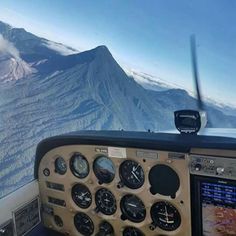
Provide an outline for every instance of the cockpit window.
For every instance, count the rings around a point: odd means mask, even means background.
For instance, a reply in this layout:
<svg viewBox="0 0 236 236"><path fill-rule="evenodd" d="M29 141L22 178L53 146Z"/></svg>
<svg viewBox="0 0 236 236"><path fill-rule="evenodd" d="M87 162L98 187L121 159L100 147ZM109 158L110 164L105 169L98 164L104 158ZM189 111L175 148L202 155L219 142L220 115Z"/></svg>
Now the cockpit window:
<svg viewBox="0 0 236 236"><path fill-rule="evenodd" d="M222 132L227 136L226 128L232 131L236 126L236 95L235 91L236 57L236 14L236 2L215 0L197 1L172 1L168 0L132 1L81 1L71 0L69 5L67 0L43 1L10 0L1 2L0 15L0 198L33 180L34 161L36 146L43 138L79 130L119 130L159 132L175 129L174 118L174 111L185 109L199 110L193 77L190 50L190 35L195 34L199 81L203 103L208 119L207 128L214 128L214 133ZM75 164L75 174L80 175ZM66 168L60 162L58 168Z"/></svg>

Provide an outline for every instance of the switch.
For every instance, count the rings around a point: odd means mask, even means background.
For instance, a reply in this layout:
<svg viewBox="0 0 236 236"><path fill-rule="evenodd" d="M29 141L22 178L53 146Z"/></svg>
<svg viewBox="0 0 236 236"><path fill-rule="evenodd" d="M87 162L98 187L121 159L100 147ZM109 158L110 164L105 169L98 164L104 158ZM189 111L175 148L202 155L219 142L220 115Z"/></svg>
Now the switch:
<svg viewBox="0 0 236 236"><path fill-rule="evenodd" d="M196 171L200 171L202 169L202 165L198 163L194 165L195 172Z"/></svg>
<svg viewBox="0 0 236 236"><path fill-rule="evenodd" d="M216 173L220 175L223 174L225 169L223 168L225 167L217 167L216 169Z"/></svg>

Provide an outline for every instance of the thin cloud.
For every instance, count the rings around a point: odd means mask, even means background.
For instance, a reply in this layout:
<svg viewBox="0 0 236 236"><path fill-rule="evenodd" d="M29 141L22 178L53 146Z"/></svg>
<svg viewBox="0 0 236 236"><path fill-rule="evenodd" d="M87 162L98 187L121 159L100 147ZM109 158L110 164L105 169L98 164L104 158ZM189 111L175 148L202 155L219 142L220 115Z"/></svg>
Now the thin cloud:
<svg viewBox="0 0 236 236"><path fill-rule="evenodd" d="M15 47L14 44L8 41L0 34L0 54L9 54L15 58L19 58L20 57L19 52Z"/></svg>

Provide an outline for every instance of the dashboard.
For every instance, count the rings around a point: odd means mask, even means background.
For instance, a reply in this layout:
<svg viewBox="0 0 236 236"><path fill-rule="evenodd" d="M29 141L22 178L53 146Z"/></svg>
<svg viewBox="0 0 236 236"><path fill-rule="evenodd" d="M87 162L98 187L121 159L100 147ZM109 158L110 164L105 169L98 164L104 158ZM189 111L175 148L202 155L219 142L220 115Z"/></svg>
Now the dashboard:
<svg viewBox="0 0 236 236"><path fill-rule="evenodd" d="M181 236L207 236L236 235L236 158L236 152L228 146L233 140L212 143L211 138L205 140L203 144L196 138L196 144L192 145L192 138L187 138L180 135L163 135L129 132L86 132L67 136L60 136L48 139L39 144L36 157L35 174L39 181L40 197L42 209L41 216L45 227L67 235L112 235L135 236L149 235L162 236L172 235ZM211 148L207 148L203 145L211 146Z"/></svg>

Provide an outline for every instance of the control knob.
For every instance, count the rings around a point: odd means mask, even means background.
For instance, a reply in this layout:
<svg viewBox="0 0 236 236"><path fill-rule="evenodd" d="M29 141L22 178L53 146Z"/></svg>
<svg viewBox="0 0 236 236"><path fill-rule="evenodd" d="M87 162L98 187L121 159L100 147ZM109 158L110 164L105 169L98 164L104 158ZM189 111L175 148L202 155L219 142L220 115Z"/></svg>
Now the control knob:
<svg viewBox="0 0 236 236"><path fill-rule="evenodd" d="M202 165L198 163L194 165L195 172L196 171L200 171L202 169Z"/></svg>
<svg viewBox="0 0 236 236"><path fill-rule="evenodd" d="M219 175L223 174L225 169L223 168L225 167L217 167L216 169L216 173Z"/></svg>

